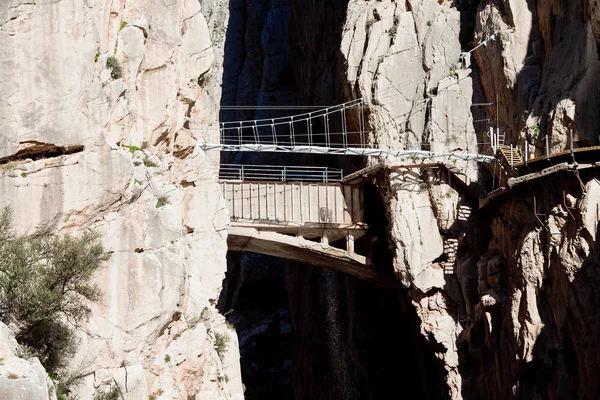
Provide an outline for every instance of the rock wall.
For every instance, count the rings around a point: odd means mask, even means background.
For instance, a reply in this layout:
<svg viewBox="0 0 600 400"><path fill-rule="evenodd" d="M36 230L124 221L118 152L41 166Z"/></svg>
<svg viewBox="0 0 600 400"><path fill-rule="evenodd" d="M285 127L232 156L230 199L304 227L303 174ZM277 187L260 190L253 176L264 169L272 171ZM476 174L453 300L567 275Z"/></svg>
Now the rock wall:
<svg viewBox="0 0 600 400"><path fill-rule="evenodd" d="M0 322L0 399L7 399L23 400L34 399L45 399L56 400L56 396L54 384L37 358L33 358L25 359L25 355L19 354L20 347L15 339L15 334L9 327Z"/></svg>
<svg viewBox="0 0 600 400"><path fill-rule="evenodd" d="M90 228L100 232L104 246L113 254L96 279L103 293L102 302L92 305L92 313L77 330L80 341L79 350L70 364L71 373L81 378L74 394L84 399L117 384L127 398L202 399L243 398L238 359L237 338L215 309L225 271L227 211L214 175L214 160L197 147L198 142L218 140L217 105L220 100L221 57L227 20L227 2L183 0L171 1L80 1L70 0L30 2L11 0L0 5L0 54L2 58L0 94L0 204L13 207L18 233L48 232L76 234ZM230 338L227 346L216 345L218 334Z"/></svg>
<svg viewBox="0 0 600 400"><path fill-rule="evenodd" d="M597 172L583 174L584 187L572 176L567 176L523 190L497 207L487 218L491 228L487 252L477 259L467 254L459 260L459 280L469 318L457 342L465 345L461 366L471 375L471 380L463 383L459 393L466 398L596 398L599 394L594 366L600 358L597 342L598 329L596 308L600 303L597 247L599 194L600 188ZM538 220L533 212L534 197L537 201ZM548 190L551 184L557 190Z"/></svg>
<svg viewBox="0 0 600 400"><path fill-rule="evenodd" d="M451 184L444 172L397 169L378 181L386 199L395 272L406 288L420 321L420 330L445 368L445 391L450 398L487 398L569 396L588 398L598 396L585 365L597 362L596 350L587 351L594 329L563 315L578 315L581 321L594 319L572 303L596 305L595 289L583 289L574 277L573 271L582 271L581 276L594 288L595 226L583 232L576 222L597 219L586 215L588 207L597 207L592 187L585 196L569 198L574 217L564 218L568 213L554 184L545 186L543 208L548 218L541 229L533 218L531 198L479 213L471 193ZM363 97L371 102L368 112L373 134L370 142L384 147L489 152L487 129L498 121L508 143L522 146L526 139L542 154L544 135L550 136L551 152L566 148L570 129L581 144L597 144L596 86L592 80L597 76L597 7L584 1L569 2L483 1L411 1L349 2L340 51L346 68L341 70L347 98ZM458 162L449 166L467 172L463 181L485 183L488 172ZM447 263L454 264L455 275L444 274ZM499 104L481 108L477 103L495 103ZM403 160L381 160L392 165Z"/></svg>
<svg viewBox="0 0 600 400"><path fill-rule="evenodd" d="M479 8L477 14L476 41L488 40L495 32L495 40L491 40L486 48L474 53L482 72L481 78L487 97L493 101L498 95L500 105L497 116L510 141L521 146L528 141L539 155L545 152L545 136L549 137L551 150L555 152L566 149L569 144L569 131L574 132L574 140L584 145L597 145L600 120L597 115L598 101L598 88L595 81L600 68L597 43L600 39L598 25L600 11L594 2L585 0L569 1L538 1L513 0L504 2L494 1L484 1ZM495 118L497 111L490 107L489 114Z"/></svg>

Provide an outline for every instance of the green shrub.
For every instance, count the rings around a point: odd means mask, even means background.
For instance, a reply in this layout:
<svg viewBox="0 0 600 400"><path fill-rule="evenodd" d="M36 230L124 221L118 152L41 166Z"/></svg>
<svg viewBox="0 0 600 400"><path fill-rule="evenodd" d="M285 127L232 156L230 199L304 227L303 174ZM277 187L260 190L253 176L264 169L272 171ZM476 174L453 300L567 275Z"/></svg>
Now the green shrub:
<svg viewBox="0 0 600 400"><path fill-rule="evenodd" d="M161 196L157 198L156 208L159 208L164 206L170 203L167 196Z"/></svg>
<svg viewBox="0 0 600 400"><path fill-rule="evenodd" d="M141 150L139 147L132 145L125 145L123 144L120 146L127 149L131 152L132 156L136 151Z"/></svg>
<svg viewBox="0 0 600 400"><path fill-rule="evenodd" d="M100 50L98 49L95 55L94 62L97 62L101 54Z"/></svg>
<svg viewBox="0 0 600 400"><path fill-rule="evenodd" d="M120 25L119 31L120 30L121 30L128 25L128 22L126 21L122 21Z"/></svg>
<svg viewBox="0 0 600 400"><path fill-rule="evenodd" d="M215 335L215 347L220 357L222 357L226 351L227 349L228 344L230 340L229 336L226 334L218 332L216 332Z"/></svg>
<svg viewBox="0 0 600 400"><path fill-rule="evenodd" d="M149 168L152 167L157 167L157 164L156 164L150 160L148 156L146 155L143 160L144 165Z"/></svg>
<svg viewBox="0 0 600 400"><path fill-rule="evenodd" d="M111 77L114 79L118 79L122 77L122 72L120 64L116 58L117 57L111 56L107 58L106 63L106 67L111 70Z"/></svg>
<svg viewBox="0 0 600 400"><path fill-rule="evenodd" d="M235 331L235 327L228 321L226 320L225 322L225 326L230 329L234 331Z"/></svg>
<svg viewBox="0 0 600 400"><path fill-rule="evenodd" d="M169 363L171 360L171 359L170 355L166 354L164 359L165 363Z"/></svg>
<svg viewBox="0 0 600 400"><path fill-rule="evenodd" d="M118 386L114 385L116 386L111 386L111 387L108 391L104 392L96 392L93 398L93 400L119 400L123 398L119 389Z"/></svg>
<svg viewBox="0 0 600 400"><path fill-rule="evenodd" d="M9 373L7 377L9 379L18 379L19 377L18 375L13 373Z"/></svg>
<svg viewBox="0 0 600 400"><path fill-rule="evenodd" d="M92 281L93 275L107 258L96 234L87 233L78 238L67 236L62 237L45 234L36 236L16 237L12 230L12 211L5 207L0 214L0 320L6 324L13 323L17 326L16 340L20 344L25 356L30 354L39 358L46 370L56 372L65 366L66 360L75 350L75 338L70 326L75 325L87 316L89 310L86 301L97 301L100 297L100 291Z"/></svg>

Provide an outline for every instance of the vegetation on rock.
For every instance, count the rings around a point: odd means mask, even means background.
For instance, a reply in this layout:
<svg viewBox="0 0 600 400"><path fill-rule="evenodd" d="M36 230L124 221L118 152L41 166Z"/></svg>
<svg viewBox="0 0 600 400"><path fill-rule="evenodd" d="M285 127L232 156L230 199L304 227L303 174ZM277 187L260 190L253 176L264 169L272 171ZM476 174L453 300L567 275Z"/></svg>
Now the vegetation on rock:
<svg viewBox="0 0 600 400"><path fill-rule="evenodd" d="M107 58L106 63L106 68L111 69L111 77L114 79L118 79L122 77L122 72L121 67L118 61L115 56L111 56Z"/></svg>
<svg viewBox="0 0 600 400"><path fill-rule="evenodd" d="M107 258L106 252L99 242L98 235L88 232L80 237L60 236L46 234L19 237L14 234L12 228L12 211L5 207L0 213L0 320L6 324L14 324L17 328L16 339L26 353L38 357L46 370L57 372L64 367L69 356L75 352L76 343L72 328L85 318L90 310L88 306L88 301L98 301L101 294L99 288L92 281L92 276Z"/></svg>

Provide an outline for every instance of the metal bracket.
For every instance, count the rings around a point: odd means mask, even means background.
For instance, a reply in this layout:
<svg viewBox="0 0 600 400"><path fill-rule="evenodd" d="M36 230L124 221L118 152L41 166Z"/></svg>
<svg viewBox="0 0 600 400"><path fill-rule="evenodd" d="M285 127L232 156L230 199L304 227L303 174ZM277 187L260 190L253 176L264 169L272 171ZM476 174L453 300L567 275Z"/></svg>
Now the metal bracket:
<svg viewBox="0 0 600 400"><path fill-rule="evenodd" d="M537 203L536 196L533 196L534 204L534 214L536 218L542 227L547 231L549 230L547 228L539 217L540 216L545 217L545 214L538 214L537 211Z"/></svg>

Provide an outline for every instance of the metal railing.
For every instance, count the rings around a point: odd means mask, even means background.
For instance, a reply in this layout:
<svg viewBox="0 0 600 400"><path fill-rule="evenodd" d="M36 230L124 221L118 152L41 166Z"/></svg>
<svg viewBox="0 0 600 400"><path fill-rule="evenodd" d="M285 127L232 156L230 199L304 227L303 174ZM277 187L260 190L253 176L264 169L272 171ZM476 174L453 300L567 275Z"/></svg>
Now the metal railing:
<svg viewBox="0 0 600 400"><path fill-rule="evenodd" d="M219 179L229 181L280 181L284 182L293 181L316 182L340 182L343 178L343 170L334 168L322 167L288 166L262 165L221 164L219 171Z"/></svg>

